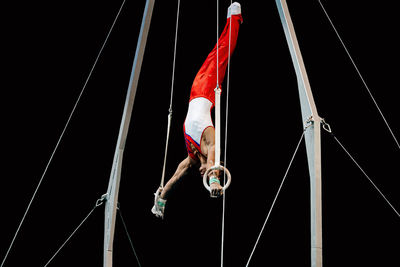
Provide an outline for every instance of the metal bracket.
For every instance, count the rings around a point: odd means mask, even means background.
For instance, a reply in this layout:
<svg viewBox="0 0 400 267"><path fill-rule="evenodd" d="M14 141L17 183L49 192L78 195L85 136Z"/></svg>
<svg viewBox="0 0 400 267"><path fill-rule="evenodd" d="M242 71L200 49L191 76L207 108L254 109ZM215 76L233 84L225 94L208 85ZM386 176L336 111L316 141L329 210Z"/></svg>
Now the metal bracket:
<svg viewBox="0 0 400 267"><path fill-rule="evenodd" d="M108 198L108 194L106 193L102 195L101 198L96 201L96 207L100 206L101 205L105 202L106 202Z"/></svg>
<svg viewBox="0 0 400 267"><path fill-rule="evenodd" d="M310 116L305 122L307 126L305 126L304 131L309 127L313 125L314 121L314 120L313 116Z"/></svg>

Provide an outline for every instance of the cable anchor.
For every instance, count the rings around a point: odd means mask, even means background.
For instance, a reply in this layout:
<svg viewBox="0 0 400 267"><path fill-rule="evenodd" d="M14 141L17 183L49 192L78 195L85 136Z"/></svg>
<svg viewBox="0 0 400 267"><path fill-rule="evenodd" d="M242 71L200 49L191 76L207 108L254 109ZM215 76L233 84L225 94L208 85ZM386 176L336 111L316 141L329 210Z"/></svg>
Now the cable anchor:
<svg viewBox="0 0 400 267"><path fill-rule="evenodd" d="M306 126L304 127L304 131L308 129L306 128L308 128L313 125L314 121L314 119L312 115L305 121Z"/></svg>
<svg viewBox="0 0 400 267"><path fill-rule="evenodd" d="M96 201L96 207L100 206L107 201L108 195L108 193L106 193L102 195L101 198Z"/></svg>
<svg viewBox="0 0 400 267"><path fill-rule="evenodd" d="M327 131L328 133L332 133L332 132L331 128L329 124L325 122L325 119L321 118L321 122L323 129Z"/></svg>

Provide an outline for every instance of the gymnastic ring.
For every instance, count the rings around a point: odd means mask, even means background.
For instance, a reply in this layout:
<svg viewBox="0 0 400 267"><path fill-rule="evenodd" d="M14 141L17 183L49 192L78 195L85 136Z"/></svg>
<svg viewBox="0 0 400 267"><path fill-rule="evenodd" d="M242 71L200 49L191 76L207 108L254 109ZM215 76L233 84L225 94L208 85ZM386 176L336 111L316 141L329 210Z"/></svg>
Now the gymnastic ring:
<svg viewBox="0 0 400 267"><path fill-rule="evenodd" d="M223 191L225 191L229 186L231 182L231 175L228 169L221 165L219 166L214 166L210 168L204 173L203 178L203 183L205 188L210 192L211 192L210 185L209 187L207 179L208 177L208 173L213 170L220 170L224 171L227 177L227 179L226 183L223 187Z"/></svg>

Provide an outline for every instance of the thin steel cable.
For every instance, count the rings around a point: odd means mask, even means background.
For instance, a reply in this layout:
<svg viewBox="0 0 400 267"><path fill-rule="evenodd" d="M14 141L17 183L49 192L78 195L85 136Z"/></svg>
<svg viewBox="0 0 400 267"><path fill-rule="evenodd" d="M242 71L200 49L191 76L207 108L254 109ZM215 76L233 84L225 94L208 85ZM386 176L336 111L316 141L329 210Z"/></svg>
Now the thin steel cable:
<svg viewBox="0 0 400 267"><path fill-rule="evenodd" d="M219 0L216 0L216 39L217 37L216 52L217 57L216 60L216 87L215 91L219 89ZM222 222L221 229L221 247L220 262L220 266L223 267L224 241L224 223L225 217L224 219L225 209L225 192L223 192ZM220 164L220 162L216 163L214 164ZM224 174L224 181L225 179L225 172ZM217 107L215 108L219 108L221 107ZM226 162L225 165L226 167Z"/></svg>
<svg viewBox="0 0 400 267"><path fill-rule="evenodd" d="M128 230L124 219L122 215L121 209L118 207L119 214L124 228L125 232L127 236L132 250L135 256L139 267L141 267L141 263L140 262L137 254L135 249L131 238Z"/></svg>
<svg viewBox="0 0 400 267"><path fill-rule="evenodd" d="M172 113L173 96L174 86L175 71L176 61L176 53L177 43L178 33L179 23L180 5L180 0L178 0L177 7L176 23L175 28L175 35L174 46L173 65L172 71L171 86L170 104L169 111Z"/></svg>
<svg viewBox="0 0 400 267"><path fill-rule="evenodd" d="M371 98L382 118L399 149L400 149L400 145L398 140L397 139L390 126L383 113L379 107L368 86L357 66L354 61L351 55L343 41L332 21L326 10L324 6L321 2L322 1L318 0L319 3L330 24L335 32L344 49L350 60L358 75L369 94Z"/></svg>
<svg viewBox="0 0 400 267"><path fill-rule="evenodd" d="M116 22L119 16L124 5L126 0L124 0L121 5L109 31L104 42L103 43L100 49L93 65L86 80L76 101L70 114L58 140L53 150L44 170L31 198L22 218L16 231L11 242L4 258L0 266L3 267L4 264L14 243L22 225L27 215L40 187L50 165L62 139L74 113L84 91L96 65L101 54L106 44Z"/></svg>
<svg viewBox="0 0 400 267"><path fill-rule="evenodd" d="M400 214L399 213L382 192L372 180L358 163L354 158L343 145L336 137L336 136L332 134L332 135L335 140L341 147L350 158L361 171L368 180L381 196L394 211L397 215L399 218L400 216Z"/></svg>
<svg viewBox="0 0 400 267"><path fill-rule="evenodd" d="M176 64L176 54L177 42L178 32L179 22L180 4L180 0L178 0L177 5L177 13L176 17L175 34L174 47L173 60L172 73L171 84L171 88L170 101L168 119L167 132L165 145L165 149L162 174L160 185L161 188L163 188L165 179L166 164L168 151L169 143L169 139L171 124L172 116L173 108L172 110L173 104L173 100L174 84Z"/></svg>
<svg viewBox="0 0 400 267"><path fill-rule="evenodd" d="M58 249L48 261L43 267L47 267L50 263L58 254L61 250L69 241L86 221L98 206L100 206L103 202L98 200L96 203L96 204L86 216L73 231L69 236Z"/></svg>
<svg viewBox="0 0 400 267"><path fill-rule="evenodd" d="M228 122L229 100L230 78L230 62L231 56L230 58L231 44L231 32L232 20L230 23L229 32L228 53L227 77L226 103L225 116L225 141L224 160L225 168L227 165L227 158L228 138ZM221 244L221 267L223 267L224 259L224 247L225 225L225 221L226 199L226 193L224 189L223 194L223 198L222 223ZM225 186L226 182L226 173L224 172L224 181L223 183ZM229 5L232 5L232 0L231 0Z"/></svg>
<svg viewBox="0 0 400 267"><path fill-rule="evenodd" d="M305 132L308 129L306 128L305 128L296 147L295 152L294 152L289 164L287 168L283 178L276 194L273 201L263 225L261 230L256 241L252 251L247 262L246 267L248 267L250 263L252 257L257 246L261 236L263 232L267 222L269 219L271 213L279 194L281 190L290 168L300 145L302 140L303 140Z"/></svg>
<svg viewBox="0 0 400 267"><path fill-rule="evenodd" d="M216 53L217 57L216 62L216 88L219 88L219 53L218 49L219 45L219 0L217 0L216 3L217 4L216 7L216 36L217 40L216 49L217 49Z"/></svg>

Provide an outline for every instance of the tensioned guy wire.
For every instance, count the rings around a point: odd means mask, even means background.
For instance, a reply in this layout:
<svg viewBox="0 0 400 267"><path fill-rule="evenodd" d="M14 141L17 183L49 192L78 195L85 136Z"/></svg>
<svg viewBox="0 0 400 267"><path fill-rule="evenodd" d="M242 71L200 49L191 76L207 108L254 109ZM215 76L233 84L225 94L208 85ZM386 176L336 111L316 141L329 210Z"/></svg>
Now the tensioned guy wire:
<svg viewBox="0 0 400 267"><path fill-rule="evenodd" d="M364 86L368 92L371 98L382 118L399 149L400 149L400 145L388 122L383 114L371 92L361 73L358 68L353 59L349 51L343 41L332 21L326 10L320 0L318 0L319 3L323 11L326 16L343 47L352 64L356 71Z"/></svg>
<svg viewBox="0 0 400 267"><path fill-rule="evenodd" d="M77 106L84 92L86 87L95 67L112 31L124 5L126 0L123 1L117 13L105 39L99 51L95 60L87 77L79 95L68 118L66 123L56 144L46 165L44 170L31 198L22 218L16 231L11 242L4 258L0 266L3 267L4 264L14 243L24 221L26 216L29 211L33 201L35 198L45 176L49 167L65 133L68 127L72 117L75 112Z"/></svg>
<svg viewBox="0 0 400 267"><path fill-rule="evenodd" d="M332 134L332 135L335 140L349 157L355 164L360 170L363 174L369 181L375 189L387 203L394 211L397 215L399 218L400 216L400 214L378 187L367 174L364 170L358 163L355 159L348 151L341 142L337 139L335 135Z"/></svg>
<svg viewBox="0 0 400 267"><path fill-rule="evenodd" d="M254 246L247 262L246 267L248 267L259 241L267 222L268 221L273 208L284 183L291 166L296 155L302 140L303 140L307 128L305 128L302 134L291 159L290 162L279 187L273 201L269 210L266 218L262 227L261 231L260 231Z"/></svg>
<svg viewBox="0 0 400 267"><path fill-rule="evenodd" d="M123 218L121 210L119 206L117 208L119 212L118 212L120 216L123 226L129 242L131 247L132 251L133 252L139 267L141 267L141 262L140 264L139 258L133 244L132 239L127 228L124 218Z"/></svg>
<svg viewBox="0 0 400 267"><path fill-rule="evenodd" d="M99 200L97 200L96 204L91 210L79 224L72 232L68 237L57 250L53 255L47 262L43 267L47 267L52 261L59 253L70 240L80 228L86 221L89 218L96 208L103 204L103 202Z"/></svg>

